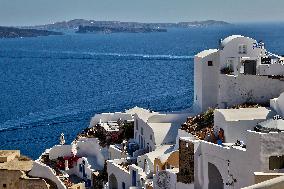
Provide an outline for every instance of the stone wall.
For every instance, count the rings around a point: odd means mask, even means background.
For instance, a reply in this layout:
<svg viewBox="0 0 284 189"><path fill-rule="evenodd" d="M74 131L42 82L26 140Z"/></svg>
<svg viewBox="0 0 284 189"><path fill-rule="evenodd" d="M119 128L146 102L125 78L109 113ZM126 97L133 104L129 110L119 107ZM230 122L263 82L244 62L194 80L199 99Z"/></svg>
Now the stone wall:
<svg viewBox="0 0 284 189"><path fill-rule="evenodd" d="M0 170L0 189L44 189L55 189L47 185L47 184L44 179L36 178L32 178L26 177L26 176L25 172L18 170Z"/></svg>
<svg viewBox="0 0 284 189"><path fill-rule="evenodd" d="M194 143L181 140L179 142L179 173L177 173L177 182L185 183L186 184L193 183L194 181Z"/></svg>

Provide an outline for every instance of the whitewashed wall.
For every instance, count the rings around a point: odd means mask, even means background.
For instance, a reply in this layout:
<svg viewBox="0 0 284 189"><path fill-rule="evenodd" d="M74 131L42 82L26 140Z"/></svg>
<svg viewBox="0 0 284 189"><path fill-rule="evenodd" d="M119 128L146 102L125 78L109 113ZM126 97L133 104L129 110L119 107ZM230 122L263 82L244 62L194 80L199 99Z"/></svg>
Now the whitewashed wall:
<svg viewBox="0 0 284 189"><path fill-rule="evenodd" d="M123 152L114 145L110 145L109 150L109 160L118 159L125 158L128 156L124 153L121 153Z"/></svg>
<svg viewBox="0 0 284 189"><path fill-rule="evenodd" d="M129 188L130 187L132 182L131 177L131 176L130 172L123 169L117 165L125 161L126 160L121 159L119 160L111 160L107 161L107 168L108 176L110 177L111 174L115 175L116 178L118 183L118 189L122 189L122 182L126 183L125 184L125 188Z"/></svg>
<svg viewBox="0 0 284 189"><path fill-rule="evenodd" d="M83 176L83 172L80 172L80 164L82 164L84 160L85 162L85 168L86 178L92 180L92 173L96 170L91 169L91 165L89 163L87 158L83 157L84 158L80 158L72 169L71 169L66 172L70 175L73 174L81 178L81 179L85 178Z"/></svg>
<svg viewBox="0 0 284 189"><path fill-rule="evenodd" d="M282 94L277 98L273 99L270 100L270 104L271 108L273 108L277 113L283 117L284 117L284 93L280 93Z"/></svg>
<svg viewBox="0 0 284 189"><path fill-rule="evenodd" d="M99 142L97 138L80 138L77 142L77 156L82 157L96 157L97 161L97 164L99 169L103 168L105 160L109 159L108 158L108 152L105 152L104 154L104 150L99 144Z"/></svg>
<svg viewBox="0 0 284 189"><path fill-rule="evenodd" d="M219 171L222 176L225 189L229 189L231 186L225 184L229 181L228 178L228 169L230 172L237 181L234 184L234 188L240 188L248 186L254 184L254 172L276 172L269 169L269 157L272 156L284 155L284 149L283 145L284 139L284 133L259 133L252 131L248 131L248 137L247 148L245 149L238 147L224 147L214 144L203 141L194 141L195 152L194 156L195 166L195 189L207 189L209 181L208 178L208 164L209 162L215 165ZM228 160L230 161L228 167Z"/></svg>
<svg viewBox="0 0 284 189"><path fill-rule="evenodd" d="M194 79L194 105L195 111L200 112L204 111L208 109L208 107L216 107L217 104L218 86L220 70L220 66L219 51L211 54L202 58L196 56L195 58ZM213 66L208 66L208 61L213 61Z"/></svg>
<svg viewBox="0 0 284 189"><path fill-rule="evenodd" d="M226 75L222 74L224 75L220 75L220 82L219 89L220 93L219 97L218 102L220 108L226 108L222 105L226 104L229 106L240 104L244 103L248 101L250 102L261 103L269 102L270 99L277 97L284 91L284 82L277 79L271 79L266 76L248 75L240 75L237 77Z"/></svg>
<svg viewBox="0 0 284 189"><path fill-rule="evenodd" d="M259 123L264 121L269 117L261 119L255 119L251 118L250 120L244 120L226 121L223 114L222 113L218 111L214 111L214 131L217 133L221 127L224 131L225 137L225 142L228 143L236 143L237 140L244 141L242 142L247 143L247 137L248 133L247 130L254 130L254 127ZM268 116L273 117L274 113L272 111L271 113L267 113ZM268 112L267 110L264 111Z"/></svg>
<svg viewBox="0 0 284 189"><path fill-rule="evenodd" d="M147 148L147 144L149 144L149 148L150 148L155 151L156 145L160 145L155 143L154 133L152 129L145 121L141 119L135 114L134 131L134 139L136 143L140 145L141 148L142 144L141 146L141 139L139 143L139 139L142 135L143 141L143 147L146 148ZM143 128L143 135L141 132L141 128ZM150 136L152 136L152 141L150 137ZM138 131L137 129L138 127Z"/></svg>
<svg viewBox="0 0 284 189"><path fill-rule="evenodd" d="M31 170L28 174L29 176L36 177L44 178L48 179L52 181L56 184L58 189L67 189L63 182L57 177L55 171L48 166L38 161L34 161L36 162L33 162L33 166Z"/></svg>
<svg viewBox="0 0 284 189"><path fill-rule="evenodd" d="M262 75L284 75L284 65L282 64L265 64L263 65L259 65L258 70L259 70L259 74Z"/></svg>
<svg viewBox="0 0 284 189"><path fill-rule="evenodd" d="M49 157L51 160L56 159L59 157L70 156L72 155L72 146L70 145L56 145L52 147L49 152Z"/></svg>
<svg viewBox="0 0 284 189"><path fill-rule="evenodd" d="M170 123L179 122L181 123L186 121L187 117L195 115L194 113L190 112L188 113L168 113L164 114L164 113L151 116L148 120L148 122L155 123Z"/></svg>
<svg viewBox="0 0 284 189"><path fill-rule="evenodd" d="M228 167L231 173L236 180L239 181L234 184L234 188L239 188L245 186L254 182L254 178L253 171L257 169L254 165L250 165L251 160L252 156L250 159L247 159L246 152L244 149L239 149L222 147L211 143L204 142L197 144L198 149L199 147L200 152L195 154L195 164L196 168L195 175L195 188L206 189L208 188L209 181L208 178L208 163L211 163L215 165L219 171L223 179L224 187L226 189L232 188L224 183L228 182ZM230 160L230 164L228 165L228 160Z"/></svg>
<svg viewBox="0 0 284 189"><path fill-rule="evenodd" d="M278 132L262 133L257 133L253 131L249 131L249 137L250 141L249 141L252 145L250 145L250 149L253 153L253 145L254 145L258 144L260 147L259 159L261 166L261 171L264 172L271 172L271 170L269 170L269 157L272 156L280 156L284 155L284 145L283 147L284 139L284 132L276 133Z"/></svg>
<svg viewBox="0 0 284 189"><path fill-rule="evenodd" d="M133 119L131 114L121 113L122 112L117 112L115 113L107 113L97 114L93 117L92 118L90 122L90 127L94 126L101 121L104 122L112 121L116 121L121 118L123 120L131 120Z"/></svg>

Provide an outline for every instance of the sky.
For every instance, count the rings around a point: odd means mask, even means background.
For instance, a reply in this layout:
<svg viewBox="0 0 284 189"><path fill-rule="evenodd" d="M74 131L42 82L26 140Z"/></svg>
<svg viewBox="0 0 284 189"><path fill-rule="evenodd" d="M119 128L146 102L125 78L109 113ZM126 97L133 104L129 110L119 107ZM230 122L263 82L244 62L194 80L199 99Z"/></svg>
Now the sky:
<svg viewBox="0 0 284 189"><path fill-rule="evenodd" d="M198 21L211 19L216 20L221 20L233 23L252 22L280 22L284 21L284 0L0 0L0 25L5 26L16 26L45 24L55 22L80 18L84 19L103 20L129 21L148 22L170 22L193 21Z"/></svg>

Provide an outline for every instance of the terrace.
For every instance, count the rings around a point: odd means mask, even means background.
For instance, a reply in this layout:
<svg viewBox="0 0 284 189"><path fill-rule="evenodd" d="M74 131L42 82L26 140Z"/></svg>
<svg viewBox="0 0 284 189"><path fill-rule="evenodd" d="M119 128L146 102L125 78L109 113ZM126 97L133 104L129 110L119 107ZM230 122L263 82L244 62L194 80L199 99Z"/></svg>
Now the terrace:
<svg viewBox="0 0 284 189"><path fill-rule="evenodd" d="M116 144L120 144L125 140L129 140L129 139L134 137L133 129L134 127L134 122L125 120L123 122L120 118L116 121L112 121L102 122L101 121L94 126L85 129L79 134L77 138L85 137L88 138L96 138L100 141L100 145L103 147L112 145Z"/></svg>
<svg viewBox="0 0 284 189"><path fill-rule="evenodd" d="M244 142L243 144L242 130L246 130L247 126L241 126L244 125L252 125L252 127L247 129L248 130L252 129L256 124L253 119L258 120L265 120L269 116L274 115L272 111L268 108L262 107L268 105L262 105L250 103L244 103L246 104L236 105L228 109L217 109L215 110L210 108L205 112L201 114L188 118L186 122L182 125L181 129L191 134L200 140L203 140L217 144L228 145L240 146L245 147ZM233 130L239 128L239 132L229 132L229 130ZM217 118L214 117L218 114Z"/></svg>
<svg viewBox="0 0 284 189"><path fill-rule="evenodd" d="M86 180L81 178L74 174L68 174L68 170L75 168L80 157L75 156L65 157L59 157L56 159L52 159L54 160L49 159L49 154L45 153L40 157L40 162L46 165L52 169L54 171L54 175L68 188L76 186L76 188L85 188L82 186L88 186L85 182Z"/></svg>

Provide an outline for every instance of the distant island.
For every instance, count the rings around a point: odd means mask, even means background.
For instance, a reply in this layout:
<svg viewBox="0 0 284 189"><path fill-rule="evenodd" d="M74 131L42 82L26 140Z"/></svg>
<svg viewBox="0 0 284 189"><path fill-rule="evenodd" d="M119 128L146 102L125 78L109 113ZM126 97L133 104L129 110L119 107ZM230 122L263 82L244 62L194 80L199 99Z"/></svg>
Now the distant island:
<svg viewBox="0 0 284 189"><path fill-rule="evenodd" d="M231 24L223 21L208 20L204 21L185 22L173 23L149 23L131 22L109 21L100 21L80 19L75 19L69 21L57 22L52 24L24 27L23 28L31 29L46 30L53 30L57 31L68 30L73 30L78 33L101 32L105 33L122 32L140 33L157 32L166 32L168 28L186 28L197 27L220 26L225 26Z"/></svg>
<svg viewBox="0 0 284 189"><path fill-rule="evenodd" d="M167 32L167 28L188 28L197 27L220 26L226 26L231 24L223 21L208 20L204 21L185 22L173 23L149 23L131 22L109 21L100 21L80 19L74 19L74 20L52 23L54 24L49 24L33 26L9 27L0 26L0 38L10 38L29 37L33 37L55 35L63 35L65 30L71 30L77 33L117 33L121 32L126 33L139 33L162 32Z"/></svg>
<svg viewBox="0 0 284 189"><path fill-rule="evenodd" d="M167 32L167 29L163 28L147 27L127 27L109 26L79 26L78 32L77 30L76 33L90 33L94 32L107 33L119 33L121 32L126 33L142 33L159 32Z"/></svg>
<svg viewBox="0 0 284 189"><path fill-rule="evenodd" d="M26 29L11 27L6 27L0 26L0 38L12 38L29 37L47 36L52 35L63 35L63 33L54 31L41 30L35 29Z"/></svg>

